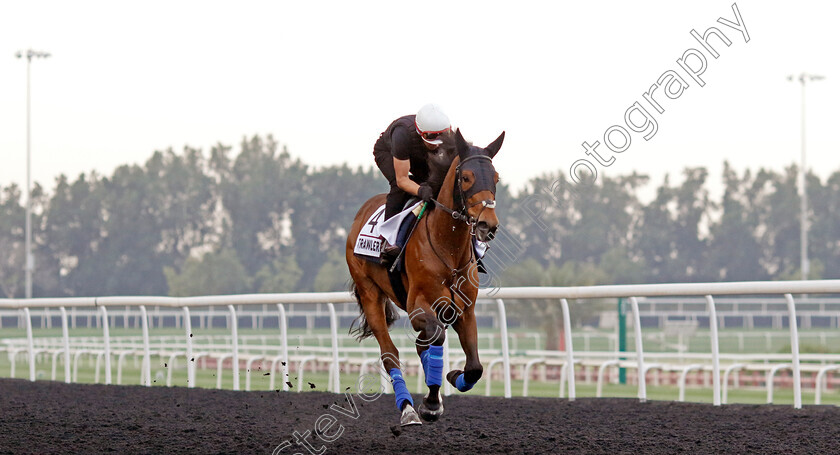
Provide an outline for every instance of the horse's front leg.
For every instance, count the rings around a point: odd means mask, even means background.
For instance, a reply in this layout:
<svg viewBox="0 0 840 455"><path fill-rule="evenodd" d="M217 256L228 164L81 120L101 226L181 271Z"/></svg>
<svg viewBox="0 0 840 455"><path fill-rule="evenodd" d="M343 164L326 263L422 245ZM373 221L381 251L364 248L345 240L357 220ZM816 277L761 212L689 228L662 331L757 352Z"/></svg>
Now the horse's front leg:
<svg viewBox="0 0 840 455"><path fill-rule="evenodd" d="M474 310L474 306L470 306L465 309L463 314L456 320L453 326L459 337L462 348L466 356L466 360L464 370L453 370L448 373L446 377L448 382L461 392L465 392L473 388L481 377L483 372L483 368L479 360L477 336L477 328Z"/></svg>
<svg viewBox="0 0 840 455"><path fill-rule="evenodd" d="M414 330L419 333L415 341L417 352L420 357L425 376L425 383L430 390L417 410L426 421L436 421L444 411L440 391L443 381L443 347L446 335L446 328L439 320L427 296L420 294L413 299L413 306L409 312L410 321Z"/></svg>

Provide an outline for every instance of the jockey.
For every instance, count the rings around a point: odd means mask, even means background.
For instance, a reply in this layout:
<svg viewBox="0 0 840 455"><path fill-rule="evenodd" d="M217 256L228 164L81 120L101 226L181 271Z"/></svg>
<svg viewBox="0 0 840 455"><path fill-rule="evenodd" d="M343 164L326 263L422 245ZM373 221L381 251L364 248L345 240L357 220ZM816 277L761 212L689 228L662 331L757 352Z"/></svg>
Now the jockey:
<svg viewBox="0 0 840 455"><path fill-rule="evenodd" d="M415 195L427 203L434 197L432 188L426 181L429 176L429 168L426 160L427 154L436 150L442 142L439 136L450 131L451 125L448 117L437 104L426 104L414 115L407 115L399 118L392 122L375 143L373 154L377 165L390 184L390 191L387 198L384 216L386 220L401 211L408 200ZM400 245L386 245L382 252L384 258L395 258L401 249Z"/></svg>

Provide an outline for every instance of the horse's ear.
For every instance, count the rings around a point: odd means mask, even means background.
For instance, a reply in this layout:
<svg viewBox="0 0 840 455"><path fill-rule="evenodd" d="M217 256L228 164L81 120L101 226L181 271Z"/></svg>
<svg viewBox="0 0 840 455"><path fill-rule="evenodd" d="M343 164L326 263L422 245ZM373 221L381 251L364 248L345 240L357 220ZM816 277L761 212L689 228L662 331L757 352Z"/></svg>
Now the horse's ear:
<svg viewBox="0 0 840 455"><path fill-rule="evenodd" d="M488 153L489 157L492 158L497 154L501 147L505 136L505 132L503 131L500 136L486 147L485 149Z"/></svg>
<svg viewBox="0 0 840 455"><path fill-rule="evenodd" d="M460 127L456 130L455 137L456 149L458 153L462 160L466 157L464 156L469 149L469 146L460 131Z"/></svg>

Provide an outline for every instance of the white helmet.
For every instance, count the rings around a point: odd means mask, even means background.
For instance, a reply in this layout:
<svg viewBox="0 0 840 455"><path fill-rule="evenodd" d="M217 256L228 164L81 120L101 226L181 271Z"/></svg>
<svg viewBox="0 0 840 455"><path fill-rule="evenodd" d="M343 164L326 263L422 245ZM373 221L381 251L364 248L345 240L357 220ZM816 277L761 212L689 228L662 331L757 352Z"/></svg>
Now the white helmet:
<svg viewBox="0 0 840 455"><path fill-rule="evenodd" d="M447 131L451 128L451 124L449 118L437 104L427 104L416 113L415 124L418 133L426 143L434 145L440 145L443 141L438 137Z"/></svg>

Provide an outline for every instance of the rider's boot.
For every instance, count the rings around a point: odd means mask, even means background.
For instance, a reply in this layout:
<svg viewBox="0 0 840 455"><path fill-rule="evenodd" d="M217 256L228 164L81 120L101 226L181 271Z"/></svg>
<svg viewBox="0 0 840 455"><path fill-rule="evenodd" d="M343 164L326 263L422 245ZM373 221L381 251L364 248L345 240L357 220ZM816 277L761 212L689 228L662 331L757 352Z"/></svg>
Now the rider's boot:
<svg viewBox="0 0 840 455"><path fill-rule="evenodd" d="M398 245L392 245L388 244L386 240L383 239L383 247L381 251L380 258L380 263L383 265L388 265L392 263L398 257L400 252L402 248Z"/></svg>
<svg viewBox="0 0 840 455"><path fill-rule="evenodd" d="M388 244L386 240L383 240L383 246L380 257L380 263L383 265L390 266L397 259L405 244L411 227L414 223L416 216L413 214L408 214L401 224L397 237L395 246Z"/></svg>

